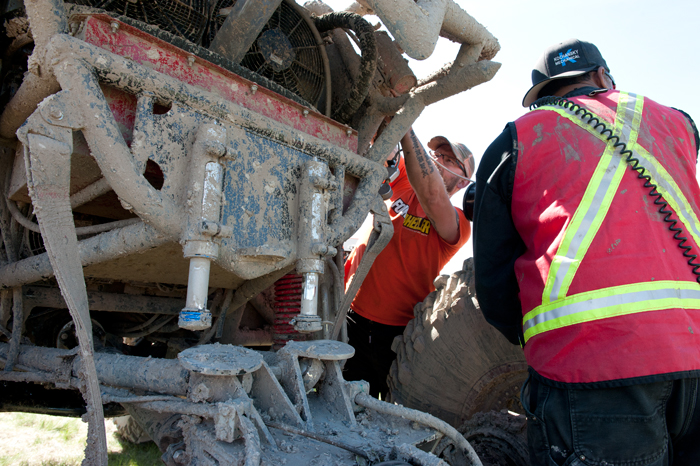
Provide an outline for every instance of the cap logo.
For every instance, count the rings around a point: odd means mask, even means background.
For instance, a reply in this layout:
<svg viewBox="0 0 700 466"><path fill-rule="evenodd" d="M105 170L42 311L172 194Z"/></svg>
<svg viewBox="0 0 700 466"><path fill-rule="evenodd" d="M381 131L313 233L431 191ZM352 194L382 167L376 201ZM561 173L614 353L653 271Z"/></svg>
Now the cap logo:
<svg viewBox="0 0 700 466"><path fill-rule="evenodd" d="M576 63L576 59L580 58L578 51L578 49L574 50L570 49L563 55L560 51L558 56L555 56L554 61L555 65L560 65L565 68L567 62Z"/></svg>

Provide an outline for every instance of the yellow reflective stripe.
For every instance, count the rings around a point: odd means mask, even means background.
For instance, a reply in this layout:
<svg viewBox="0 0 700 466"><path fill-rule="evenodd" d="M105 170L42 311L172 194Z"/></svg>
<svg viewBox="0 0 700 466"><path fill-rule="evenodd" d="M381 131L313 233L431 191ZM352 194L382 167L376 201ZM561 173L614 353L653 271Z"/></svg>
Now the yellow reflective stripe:
<svg viewBox="0 0 700 466"><path fill-rule="evenodd" d="M600 289L567 297L554 303L543 304L524 316L523 327L525 341L540 333L576 324L635 313L677 308L700 309L700 288L696 282L676 281L653 281Z"/></svg>
<svg viewBox="0 0 700 466"><path fill-rule="evenodd" d="M694 210L680 188L672 177L658 160L642 147L635 143L633 153L633 157L641 159L640 163L651 177L651 181L658 186L657 190L661 193L665 201L672 207L679 219L683 224L685 230L689 231L696 244L700 245L700 222Z"/></svg>
<svg viewBox="0 0 700 466"><path fill-rule="evenodd" d="M575 251L575 255L568 270L563 278L557 277L556 281L562 282L554 299L560 299L567 295L575 274L608 212L627 167L624 157L616 153L613 145L609 143L606 147L606 154L609 148L613 158L611 166L616 165L615 172L602 200L596 210L594 204L589 207L590 211L578 216L582 218L583 224L578 226L569 236L569 225L565 236L572 238L584 235ZM643 97L621 93L617 111L615 129L614 134L622 133L623 140L628 141L632 144L636 144L643 110ZM593 219L587 222L589 215L593 215ZM600 173L601 178L605 177L606 173ZM579 212L580 206L575 214Z"/></svg>
<svg viewBox="0 0 700 466"><path fill-rule="evenodd" d="M564 236L551 263L542 298L543 304L565 297L574 276L593 239L597 233L607 213L624 174L626 166L619 155L613 156L616 150L612 144L608 143L569 225L566 226ZM636 142L644 99L633 94L620 93L619 97L613 134L620 136L625 140ZM587 131L594 128L568 109L564 113L556 112ZM603 140L607 143L607 138L593 132ZM599 116L592 114L600 121L604 121ZM546 107L553 109L557 107Z"/></svg>
<svg viewBox="0 0 700 466"><path fill-rule="evenodd" d="M579 117L574 115L574 113L565 108L556 106L542 106L533 111L545 110L554 112L570 120L578 125L579 122L583 123ZM584 125L580 125L580 127L599 139L604 142L607 142L607 135L601 135L599 131L594 129L593 125ZM601 122L607 123L607 121L600 119Z"/></svg>

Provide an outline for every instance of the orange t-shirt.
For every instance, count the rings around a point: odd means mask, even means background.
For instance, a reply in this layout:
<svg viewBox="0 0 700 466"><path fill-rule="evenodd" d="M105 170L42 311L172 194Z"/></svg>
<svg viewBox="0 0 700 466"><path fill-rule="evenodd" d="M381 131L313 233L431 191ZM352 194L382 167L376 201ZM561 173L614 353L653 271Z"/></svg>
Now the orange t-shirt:
<svg viewBox="0 0 700 466"><path fill-rule="evenodd" d="M455 207L459 217L460 236L456 244L450 245L441 238L434 229L422 208L406 174L402 158L399 164L400 176L392 183L393 197L386 203L394 228L394 233L391 240L378 256L362 284L351 306L353 310L365 318L385 325L405 326L413 317L413 307L434 290L433 282L444 266L469 239L471 231L470 224L461 210ZM365 250L373 225L368 225L360 234L358 243L345 264L346 288L355 273Z"/></svg>

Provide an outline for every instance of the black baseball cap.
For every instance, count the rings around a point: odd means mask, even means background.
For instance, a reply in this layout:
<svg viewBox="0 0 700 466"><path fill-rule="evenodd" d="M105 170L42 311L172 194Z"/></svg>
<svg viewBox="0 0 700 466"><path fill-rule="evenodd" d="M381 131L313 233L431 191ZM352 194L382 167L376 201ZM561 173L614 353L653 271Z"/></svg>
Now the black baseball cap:
<svg viewBox="0 0 700 466"><path fill-rule="evenodd" d="M594 44L576 39L570 39L550 47L545 51L532 72L532 86L525 96L522 103L523 107L528 107L536 100L541 89L553 80L578 76L594 70L602 66L609 72L610 70L600 52Z"/></svg>

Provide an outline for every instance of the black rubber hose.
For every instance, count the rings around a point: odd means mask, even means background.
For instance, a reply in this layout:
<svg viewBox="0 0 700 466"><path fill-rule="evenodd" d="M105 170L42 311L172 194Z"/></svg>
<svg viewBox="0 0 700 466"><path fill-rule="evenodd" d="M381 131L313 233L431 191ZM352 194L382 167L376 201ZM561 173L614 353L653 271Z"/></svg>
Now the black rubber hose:
<svg viewBox="0 0 700 466"><path fill-rule="evenodd" d="M358 80L354 84L347 98L332 112L332 118L343 123L348 123L354 114L368 95L370 86L377 67L377 46L373 26L358 14L347 12L331 12L315 19L317 29L322 33L338 28L350 29L355 33L359 41L359 47L361 52L360 73Z"/></svg>

